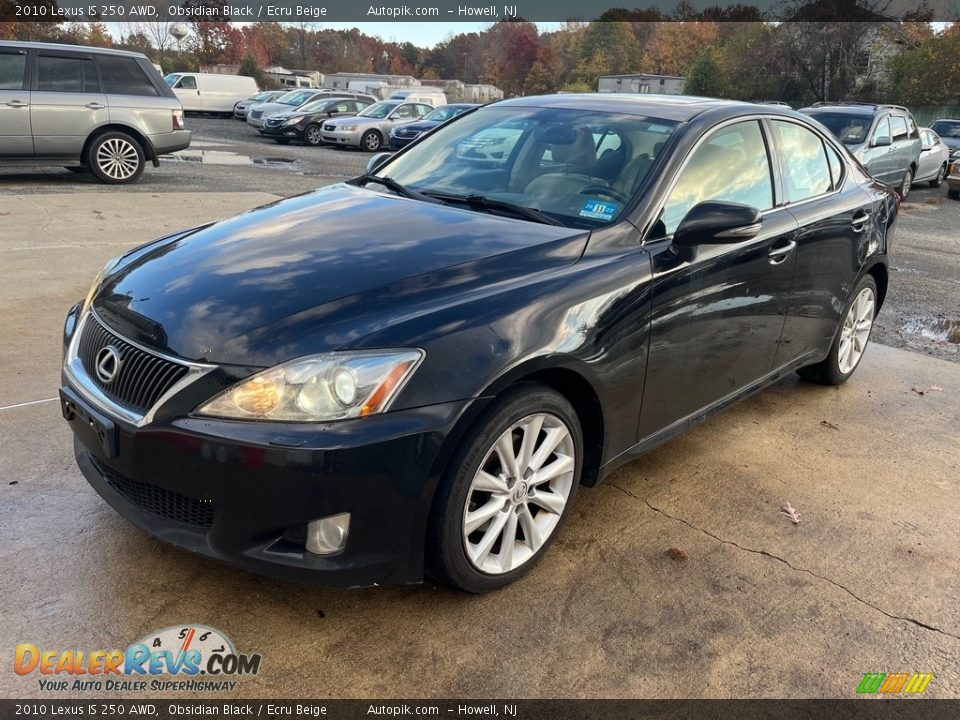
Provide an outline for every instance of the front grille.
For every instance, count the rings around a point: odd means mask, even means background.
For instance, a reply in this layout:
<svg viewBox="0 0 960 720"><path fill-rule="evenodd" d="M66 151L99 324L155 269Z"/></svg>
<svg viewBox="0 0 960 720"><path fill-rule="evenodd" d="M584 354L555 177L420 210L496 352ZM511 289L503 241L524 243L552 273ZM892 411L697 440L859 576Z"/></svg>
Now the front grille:
<svg viewBox="0 0 960 720"><path fill-rule="evenodd" d="M262 116L264 111L263 111L254 110L249 112L249 116L253 119L258 119Z"/></svg>
<svg viewBox="0 0 960 720"><path fill-rule="evenodd" d="M136 481L119 474L91 456L92 462L108 484L128 501L143 511L175 522L202 527L212 527L215 508L211 501L192 498L152 485Z"/></svg>
<svg viewBox="0 0 960 720"><path fill-rule="evenodd" d="M113 401L142 413L149 411L164 394L188 373L188 367L151 354L125 341L104 327L95 316L91 315L85 324L78 348L78 356L89 378ZM112 346L120 356L119 370L109 383L103 382L96 372L97 354L107 346Z"/></svg>
<svg viewBox="0 0 960 720"><path fill-rule="evenodd" d="M406 139L411 138L415 138L419 135L419 131L407 130L398 129L395 136Z"/></svg>

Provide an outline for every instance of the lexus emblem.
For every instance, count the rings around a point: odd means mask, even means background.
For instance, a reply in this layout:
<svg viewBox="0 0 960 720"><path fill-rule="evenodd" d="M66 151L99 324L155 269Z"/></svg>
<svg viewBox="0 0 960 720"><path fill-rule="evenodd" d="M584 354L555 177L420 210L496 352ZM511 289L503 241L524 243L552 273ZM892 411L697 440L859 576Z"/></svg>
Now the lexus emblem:
<svg viewBox="0 0 960 720"><path fill-rule="evenodd" d="M95 368L96 375L103 383L108 384L113 381L118 374L121 367L121 358L119 352L115 347L108 345L100 350L96 355Z"/></svg>

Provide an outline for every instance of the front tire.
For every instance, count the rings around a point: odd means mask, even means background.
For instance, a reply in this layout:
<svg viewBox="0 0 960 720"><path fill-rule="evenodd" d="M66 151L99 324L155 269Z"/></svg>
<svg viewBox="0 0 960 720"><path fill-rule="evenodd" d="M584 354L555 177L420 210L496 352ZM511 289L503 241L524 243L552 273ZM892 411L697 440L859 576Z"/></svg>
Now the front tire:
<svg viewBox="0 0 960 720"><path fill-rule="evenodd" d="M946 176L947 172L947 164L945 163L941 165L941 166L935 179L929 181L929 186L932 188L939 188L942 184Z"/></svg>
<svg viewBox="0 0 960 720"><path fill-rule="evenodd" d="M446 479L438 491L431 518L426 557L428 572L441 582L466 592L483 593L505 586L528 572L553 542L572 505L580 481L583 453L582 430L575 410L563 396L546 386L527 382L508 391L496 401L465 439L452 463Z"/></svg>
<svg viewBox="0 0 960 720"><path fill-rule="evenodd" d="M802 377L824 385L836 386L845 382L853 375L868 345L878 306L877 286L872 276L868 274L859 281L852 294L851 299L844 313L843 320L826 359L818 364L802 368L798 372Z"/></svg>
<svg viewBox="0 0 960 720"><path fill-rule="evenodd" d="M372 130L365 132L361 139L361 147L368 152L377 152L382 146L383 140L379 132Z"/></svg>
<svg viewBox="0 0 960 720"><path fill-rule="evenodd" d="M90 145L86 159L86 165L101 182L109 184L125 184L137 180L143 172L145 165L144 153L139 143L131 136L121 132L108 132L96 137Z"/></svg>
<svg viewBox="0 0 960 720"><path fill-rule="evenodd" d="M315 124L309 124L304 130L303 136L304 142L307 145L315 147L319 146L323 143L321 125Z"/></svg>

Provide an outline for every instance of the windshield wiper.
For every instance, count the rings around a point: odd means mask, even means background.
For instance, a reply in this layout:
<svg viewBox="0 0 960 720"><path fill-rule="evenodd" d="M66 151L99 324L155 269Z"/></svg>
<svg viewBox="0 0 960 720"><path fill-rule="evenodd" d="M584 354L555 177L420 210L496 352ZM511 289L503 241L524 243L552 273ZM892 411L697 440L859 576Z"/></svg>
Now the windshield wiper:
<svg viewBox="0 0 960 720"><path fill-rule="evenodd" d="M461 195L432 191L425 191L425 195L446 202L462 203L475 208L506 211L527 220L544 224L559 226L565 226L561 222L544 213L537 209L524 206L504 200L496 199L476 194Z"/></svg>
<svg viewBox="0 0 960 720"><path fill-rule="evenodd" d="M443 204L442 199L432 197L413 190L386 176L378 176L370 174L365 174L345 182L349 184L357 186L362 186L368 183L374 183L382 185L397 194L403 197L438 204Z"/></svg>

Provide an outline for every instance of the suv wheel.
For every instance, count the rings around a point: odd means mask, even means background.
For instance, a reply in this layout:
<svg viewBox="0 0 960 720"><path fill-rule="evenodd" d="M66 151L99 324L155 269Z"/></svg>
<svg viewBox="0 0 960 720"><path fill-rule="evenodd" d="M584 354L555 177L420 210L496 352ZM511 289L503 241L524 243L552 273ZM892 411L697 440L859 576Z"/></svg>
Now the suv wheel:
<svg viewBox="0 0 960 720"><path fill-rule="evenodd" d="M877 310L877 288L873 277L867 273L859 282L855 288L836 337L826 359L818 364L802 368L798 372L802 377L824 385L840 385L851 377L861 360L869 341Z"/></svg>
<svg viewBox="0 0 960 720"><path fill-rule="evenodd" d="M145 164L144 152L138 142L130 136L121 132L107 132L95 138L89 148L86 160L86 164L99 181L110 184L122 184L134 181L142 174Z"/></svg>
<svg viewBox="0 0 960 720"><path fill-rule="evenodd" d="M361 148L370 152L375 152L379 150L382 144L382 137L377 131L371 130L363 134L361 141Z"/></svg>
<svg viewBox="0 0 960 720"><path fill-rule="evenodd" d="M947 172L947 163L944 163L940 168L937 175L935 179L929 182L930 187L935 188L939 188L942 184L946 176Z"/></svg>
<svg viewBox="0 0 960 720"><path fill-rule="evenodd" d="M913 180L913 173L912 168L908 168L905 172L900 189L901 199L905 200L909 194Z"/></svg>
<svg viewBox="0 0 960 720"><path fill-rule="evenodd" d="M441 582L471 593L487 592L509 584L529 571L551 544L572 506L580 480L583 452L582 432L575 410L565 398L547 386L527 382L506 392L492 407L465 440L450 467L450 473L438 492L431 518L426 554L428 571Z"/></svg>

